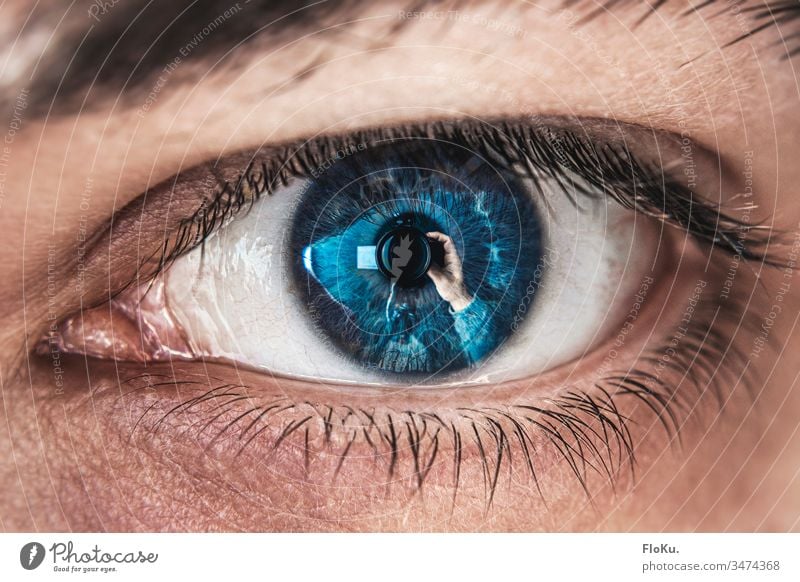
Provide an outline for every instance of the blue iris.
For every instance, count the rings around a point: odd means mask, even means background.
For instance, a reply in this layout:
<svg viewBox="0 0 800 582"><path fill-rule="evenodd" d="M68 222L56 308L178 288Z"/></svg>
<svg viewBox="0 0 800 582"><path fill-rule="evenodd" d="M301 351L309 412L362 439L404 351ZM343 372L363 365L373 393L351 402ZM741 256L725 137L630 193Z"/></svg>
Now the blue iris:
<svg viewBox="0 0 800 582"><path fill-rule="evenodd" d="M294 216L290 244L295 257L292 275L320 334L359 365L389 373L437 375L475 367L493 353L510 335L541 256L541 228L530 195L510 172L504 172L463 149L423 140L410 140L369 148L337 160L327 171L310 181ZM463 287L472 301L456 310L442 297L427 273L407 282L394 276L392 269L409 262L411 240L406 233L417 233L421 244L430 250L425 262L414 263L423 274L427 264L446 268L441 247L423 234L435 231L450 237L460 258ZM395 247L380 246L385 240L397 240Z"/></svg>

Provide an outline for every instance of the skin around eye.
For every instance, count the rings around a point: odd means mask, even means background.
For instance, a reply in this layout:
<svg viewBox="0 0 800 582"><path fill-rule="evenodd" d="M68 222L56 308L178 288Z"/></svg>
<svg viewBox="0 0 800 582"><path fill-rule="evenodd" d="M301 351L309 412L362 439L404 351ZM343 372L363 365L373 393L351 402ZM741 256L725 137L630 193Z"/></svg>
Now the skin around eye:
<svg viewBox="0 0 800 582"><path fill-rule="evenodd" d="M324 24L294 33L297 15L279 20L244 44L238 23L260 28L258 2L210 30L187 58L177 50L217 17L214 3L200 2L175 21L165 2L146 9L120 2L97 22L74 4L65 18L48 7L39 23L11 4L6 25L19 20L19 42L9 44L7 97L15 98L14 71L23 88L0 164L0 211L8 256L2 261L3 353L0 375L4 420L0 435L3 528L10 530L417 530L567 530L664 531L797 529L797 342L796 272L764 268L749 236L777 226L791 233L776 253L796 261L797 89L791 74L795 9L769 13L747 3L606 3L603 7L560 2L457 6L459 20L440 20L449 10L398 16L383 3L324 3ZM657 168L650 180L633 180L633 156L615 156L572 194L575 180L541 180L513 189L519 199L528 193L540 236L525 269L544 267L512 333L429 390L388 384L387 370L358 366L362 337L345 347L337 320L322 330L308 313L308 300L335 286L323 273L312 297L297 254L286 256L298 223L297 204L315 181L294 172L282 173L257 201L250 191L233 200L251 213L196 213L197 208L216 208L220 186L275 151L295 169L318 168L317 159L365 128L396 128L390 135L413 134L404 124L446 117L457 122L412 131L414 136L472 135L498 153L509 153L474 125L554 127L542 114L578 115L565 123L592 145L578 151L560 134L540 166L570 164L583 177L623 141L642 164ZM457 314L474 308L473 264L457 231L442 223L435 228L379 232L389 264L363 244L382 277L412 245L453 244L424 273L426 288ZM627 122L678 136L677 157L625 128ZM166 234L189 244L163 261L174 268L150 282L152 261L159 264ZM187 252L200 238L185 225L226 224L199 250ZM69 315L61 337L48 336L42 357L29 353L33 343ZM672 189L659 170L676 170L690 189ZM36 70L33 80L18 65L17 52ZM36 38L47 39L48 55L36 54ZM494 18L521 29L495 29ZM532 132L514 131L516 147ZM285 347L307 330L307 343ZM711 154L713 169L701 161L703 148ZM247 325L226 328L229 315ZM608 122L600 132L586 117ZM458 220L477 220L471 207ZM300 147L304 136L319 147Z"/></svg>
<svg viewBox="0 0 800 582"><path fill-rule="evenodd" d="M296 499L302 520L314 512L314 498L337 504L356 503L352 512L339 513L357 519L390 511L396 515L424 489L453 499L448 510L470 519L516 497L524 499L530 515L545 515L554 502L567 509L584 495L607 501L614 490L632 483L638 451L661 451L687 421L686 411L709 411L712 395L724 400L730 389L703 375L728 353L720 335L735 326L736 301L723 306L715 296L719 273L701 274L710 252L706 242L613 201L590 174L578 174L517 174L510 195L529 202L539 235L530 301L519 314L513 334L466 376L439 383L403 382L355 365L308 317L307 290L298 288L297 273L312 275L337 262L304 264L305 250L315 243L295 227L320 214L301 211L319 177L289 179L210 235L202 246L173 258L160 278L122 293L90 317L70 318L62 332L62 352L113 358L124 376L123 398L116 398L107 368L95 360L110 432L135 432L140 450L151 452L160 434L170 434L170 454L213 464L194 473L205 482L222 473L235 490L266 490L285 513ZM445 228L422 233L443 244L441 271L425 281L455 315L471 307L474 289L467 286L468 256L460 254L458 235ZM402 255L403 241L414 244L408 224L375 233L373 263L379 265L381 241L392 240L384 270L394 277L392 259ZM631 182L630 173L602 171L601 176L619 186ZM391 489L393 506L371 501L379 490ZM633 179L639 209L648 190ZM337 210L329 224L335 233L344 227L335 219L349 214ZM681 192L658 185L657 198ZM371 175L387 162L370 159ZM459 209L474 221L476 206ZM483 208L496 221L507 215ZM427 207L416 199L414 209L422 213ZM695 372L688 381L683 375L690 365ZM439 167L428 154L426 168ZM129 335L115 333L121 321ZM126 367L126 359L146 365ZM251 191L250 180L236 180ZM560 151L571 142L557 141Z"/></svg>

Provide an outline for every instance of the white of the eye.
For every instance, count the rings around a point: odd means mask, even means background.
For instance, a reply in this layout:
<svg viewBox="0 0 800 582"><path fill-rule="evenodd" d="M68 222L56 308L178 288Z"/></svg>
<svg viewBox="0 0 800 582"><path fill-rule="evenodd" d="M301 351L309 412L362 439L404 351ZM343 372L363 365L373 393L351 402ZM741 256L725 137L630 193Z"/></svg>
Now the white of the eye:
<svg viewBox="0 0 800 582"><path fill-rule="evenodd" d="M287 253L293 208L307 182L296 181L210 237L202 254L199 248L176 260L167 274L165 286L168 306L175 320L181 325L194 355L231 360L282 375L363 384L384 384L387 380L377 371L355 364L314 327L288 275ZM581 356L619 324L618 316L609 312L614 302L632 297L652 256L652 240L636 220L637 214L599 196L592 199L577 194L578 206L574 206L554 182L542 180L540 186L549 206L549 210L538 200L543 225L544 250L542 276L533 283L535 291L528 307L521 304L517 332L480 367L451 380L455 382L490 382L530 376Z"/></svg>
<svg viewBox="0 0 800 582"><path fill-rule="evenodd" d="M541 261L541 276L529 284L528 289L533 291L533 297L528 296L520 302L518 310L519 330L490 359L486 365L474 371L469 379L475 382L495 382L529 376L551 369L584 355L619 327L622 313L640 288L643 278L647 277L656 247L651 226L640 214L607 200L602 196L588 197L578 192L572 192L573 204L559 185L551 180L541 180L539 196L548 202L542 212L544 252Z"/></svg>
<svg viewBox="0 0 800 582"><path fill-rule="evenodd" d="M304 184L298 181L261 204L256 204L250 213L232 222L208 239L204 251L196 249L176 261L168 271L165 285L168 308L182 328L194 355L237 361L251 367L260 368L284 375L312 378L335 378L338 370L347 365L343 358L316 333L307 316L300 311L299 301L287 277L286 235L290 226L294 205Z"/></svg>

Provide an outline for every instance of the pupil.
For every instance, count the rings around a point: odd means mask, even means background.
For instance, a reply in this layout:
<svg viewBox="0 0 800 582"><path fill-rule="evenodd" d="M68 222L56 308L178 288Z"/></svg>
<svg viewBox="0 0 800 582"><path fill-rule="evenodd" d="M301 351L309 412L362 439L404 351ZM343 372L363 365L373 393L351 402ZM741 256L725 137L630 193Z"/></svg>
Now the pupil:
<svg viewBox="0 0 800 582"><path fill-rule="evenodd" d="M432 246L436 241L429 241L425 234L418 229L408 225L413 222L413 217L406 220L400 220L402 225L393 228L383 235L376 246L376 262L381 272L393 282L401 287L407 288L425 285L426 275L433 259L433 253Z"/></svg>
<svg viewBox="0 0 800 582"><path fill-rule="evenodd" d="M531 306L541 253L541 227L528 192L511 172L503 172L460 148L419 140L410 140L369 148L339 159L309 183L293 216L288 245L294 258L290 273L299 298L323 342L356 364L372 371L430 378L474 369L513 335Z"/></svg>

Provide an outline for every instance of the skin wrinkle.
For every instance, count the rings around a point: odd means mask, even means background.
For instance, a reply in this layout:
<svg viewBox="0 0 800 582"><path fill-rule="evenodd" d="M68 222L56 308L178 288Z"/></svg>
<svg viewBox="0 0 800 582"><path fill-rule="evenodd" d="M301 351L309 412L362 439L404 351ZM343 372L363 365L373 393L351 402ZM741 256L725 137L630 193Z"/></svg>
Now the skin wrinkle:
<svg viewBox="0 0 800 582"><path fill-rule="evenodd" d="M149 458L141 451L133 452L143 460L138 467L142 468L141 474L135 475L131 482L136 482L143 492L146 502L137 502L134 495L128 492L135 490L134 486L129 488L124 477L130 476L129 467L123 462L118 462L112 453L108 453L108 464L99 462L88 468L89 463L83 458L89 454L81 450L79 446L71 450L66 448L60 449L58 454L52 454L55 449L50 450L48 443L44 444L49 464L55 474L61 473L59 477L61 490L54 493L57 497L61 495L56 502L52 497L37 491L34 485L31 489L31 485L48 481L40 472L38 477L31 476L41 469L33 464L22 466L21 471L25 476L19 479L20 483L28 483L36 511L51 509L51 513L36 522L36 527L43 529L64 529L64 524L73 525L78 529L89 527L113 529L123 529L127 526L137 529L180 529L184 528L199 529L258 529L268 523L274 529L313 529L315 525L324 524L328 527L357 529L361 528L384 529L400 528L399 520L393 520L392 499L384 507L376 509L374 522L369 522L368 518L350 520L346 519L337 520L336 515L349 513L344 509L349 509L351 516L358 513L355 501L335 501L326 496L327 487L319 489L307 499L300 501L309 508L309 514L316 516L306 521L288 511L275 510L275 508L288 507L293 499L292 495L283 496L280 492L255 484L259 477L265 479L264 473L252 475L253 485L248 493L248 502L235 506L235 502L228 498L240 496L245 488L236 488L230 479L225 478L223 467L217 466L204 467L199 468L191 466L174 451L170 453L175 460L163 458L165 451L171 451L171 440L163 440L160 447L156 447L157 452ZM526 525L507 519L517 498L506 491L494 499L494 509L491 516L484 516L485 494L483 487L483 474L489 482L493 477L493 472L487 472L479 466L474 475L460 475L460 483L477 483L475 487L463 486L458 499L467 499L474 502L475 514L479 516L475 522L465 519L466 512L451 522L440 516L427 521L417 513L410 520L411 527L444 529L461 526L465 529L471 529L469 524L479 523L478 527L502 529L526 528ZM670 500L660 499L659 510L667 513L667 518L671 518L670 527L678 528L698 528L697 522L692 522L692 503L701 503L713 490L723 491L731 482L724 479L724 469L720 476L712 476L702 482L700 493L682 497L681 501L688 504L681 513L670 514ZM745 141L737 138L731 138L731 133L721 137L709 129L720 119L726 119L730 127L743 123L733 115L724 116L719 112L721 107L725 106L723 99L708 95L712 99L717 99L709 109L715 112L709 126L692 134L706 144L710 138L713 150L715 140L728 148L731 144L739 144ZM34 416L23 414L19 411L25 410L25 404L18 402L11 402L12 408L5 412L7 417L11 416L11 426L7 429L9 434L19 438L20 450L24 451L28 448L16 418L49 418L52 423L53 439L57 440L64 432L64 427L57 421L57 417L47 415L44 411ZM625 514L625 506L633 513L632 506L636 507L637 499L647 499L647 486L640 488L636 496L632 497L623 493L616 506L617 516L605 516L602 527L609 529L623 529L631 527L630 513ZM751 510L745 512L741 519L732 527L744 527L740 524L767 524L764 528L785 529L785 523L772 510L770 519L766 518L767 512L756 517L752 516ZM563 514L561 505L555 503L552 513L543 516L539 522L543 529L557 530L571 527L558 522L557 516ZM755 488L748 491L750 475L754 472L758 475L758 467L749 462L747 471L741 476L737 476L734 488L745 497L750 493L762 490ZM762 200L762 207L767 217L773 209L769 196L778 189L768 180L757 189ZM770 395L780 389L780 381L776 379L775 386L765 393L759 393L759 411L770 411ZM7 519L4 514L4 526L16 529L31 514L31 510L22 509L21 516L13 515ZM663 527L664 520L651 514L649 520L639 521L635 527L652 530ZM660 453L651 451L649 447L641 447L638 452L642 463L650 466L653 457L659 458ZM47 390L51 382L45 366L40 375L35 375L35 382L39 389ZM448 499L447 506L452 495L448 492L434 492L429 487L425 494L425 501ZM686 97L686 102L699 106L708 102L707 96L699 91ZM723 94L724 80L720 76L709 78L709 85L713 85L714 95ZM308 422L288 437L299 439L299 447L303 448L306 436L304 429L308 427ZM6 332L9 338L19 339L12 335L22 328L14 322L15 317L9 317ZM161 177L166 177L172 174L178 164L173 163L168 159L164 160ZM104 492L102 486L107 483L109 470L115 476L120 475L119 486L110 487ZM588 529L597 527L591 518L584 521L572 520L573 527ZM758 86L764 82L756 82L754 94L748 94L749 101L744 102L750 106L758 103L759 98L763 99L763 95L758 95ZM742 161L728 151L726 160L732 161L733 172L739 173ZM82 476L74 469L65 466L70 463L58 459L59 456L70 460L78 467L87 468L87 476ZM770 155L761 148L758 152L759 166L769 168L771 163L763 158ZM4 387L4 402L10 401L16 387L13 383ZM137 185L130 186L128 182L122 181L128 190L129 199L143 190ZM162 466L165 474L162 481L153 481L153 468ZM738 441L740 450L752 450L752 442L741 436ZM710 471L720 472L716 458L710 453L710 460L704 466L708 466ZM346 460L341 466L337 481L340 485L347 475L348 465ZM715 435L711 434L703 445L703 450L714 451ZM16 484L8 488L9 498L17 502L20 498ZM59 243L64 247L65 255L69 255L72 237L68 236ZM721 516L717 516L717 521L710 521L712 529L715 523L723 523L725 527L730 527L730 522L726 522L725 511ZM33 193L43 194L49 190L56 191L43 180L38 190ZM702 115L702 106L686 111L688 118ZM87 508L91 506L88 500L93 501L98 510L107 512L106 516L94 514ZM681 91L692 91L694 86L688 79L680 83ZM69 216L61 215L59 222L60 228L69 227ZM28 251L27 255L29 263L34 264L42 257ZM168 109L174 102L166 100L159 105L168 117ZM318 75L312 75L303 81L311 83L324 74L325 70L321 68ZM757 131L747 140L747 144L761 143ZM8 443L4 442L0 445L0 453L4 459L10 458L6 453ZM253 504L263 510L256 519L250 513ZM791 164L782 164L782 173L791 177ZM15 151L26 151L26 142L18 141L15 146ZM97 214L104 217L111 216L107 208L98 207ZM677 462L680 471L684 471L684 467L691 467L690 463L682 459ZM14 311L13 307L17 305L16 299L7 301L3 300L3 305L11 306L10 312ZM217 144L213 143L207 147L208 152L214 151L213 156L218 155ZM788 412L794 409L795 399L790 399L785 408ZM791 513L793 505L779 507L783 514ZM436 456L440 463L445 451L442 444ZM43 216L47 215L47 207L37 207L36 211ZM646 84L644 67L639 67L642 83ZM492 445L492 436L487 432L484 444ZM673 496L681 497L679 490L674 486L670 491ZM670 114L676 122L682 115L678 111ZM352 445L348 453L348 461L354 457L355 452ZM740 341L745 344L752 338L745 333ZM777 434L779 441L783 433L773 427L773 437ZM86 503L70 503L73 494L75 499L86 500ZM776 330L772 337L781 338L785 332ZM337 452L341 452L349 440L345 438L343 446L340 442ZM652 117L644 120L658 119L660 115L667 116L657 111ZM16 281L14 270L10 268L9 280ZM62 185L64 192L78 191L66 185ZM120 500L131 500L125 508L120 507ZM83 429L75 428L74 436L78 437L83 433ZM636 119L639 113L631 111L627 118ZM729 499L720 500L722 507L729 507ZM654 18L642 23L641 27L651 26ZM98 485L93 485L90 473L95 473ZM714 483L719 478L724 485L714 489ZM6 217L11 216L8 206L4 206L3 211ZM581 112L585 104L570 105ZM143 164L145 177L147 175L148 161L144 160ZM766 457L770 463L774 457L769 455L769 448L766 455L757 455ZM775 470L769 469L769 476L774 479L776 474ZM298 467L308 464L301 456ZM790 221L794 218L790 212L783 217ZM5 484L7 472L4 465L2 475ZM733 466L731 454L724 460ZM691 482L691 476L681 473L687 482ZM6 287L4 298L13 296ZM471 441L465 445L471 446L474 453L475 442ZM59 143L59 139L51 139L44 142ZM40 362L33 361L30 366L36 368ZM20 161L19 166L25 167L24 156ZM720 438L724 438L726 431L720 430ZM98 434L97 442L102 442L103 435ZM205 154L201 154L193 159L204 159ZM304 130L302 126L296 130L302 135ZM237 144L237 148L242 146L248 147L252 144ZM115 188L105 188L106 192L114 192ZM701 456L692 455L697 459L696 463L700 463ZM753 122L751 117L746 123L750 127ZM740 69L744 69L747 64L743 60ZM663 471L670 469L653 470L653 474ZM775 156L786 156L782 150ZM27 436L28 440L36 440L35 436ZM566 511L567 515L575 515L574 511ZM407 432L398 438L407 439ZM96 146L90 141L89 145L93 150ZM448 470L448 478L452 478L452 471ZM123 141L128 138L124 134L120 136ZM786 481L786 487L790 487L791 481ZM769 280L764 287L770 289ZM113 377L110 386L113 390L114 382ZM39 238L32 234L31 239L35 240ZM365 109L371 108L371 104L367 103ZM252 133L262 133L260 128ZM127 123L120 117L120 124ZM35 425L36 420L31 420L31 426ZM431 480L430 472L425 481ZM467 455L465 450L465 455L472 459L474 455ZM403 31L411 29L409 24ZM210 473L213 478L205 479ZM657 92L659 84L654 83ZM485 109L487 105L483 104L479 106ZM28 285L28 288L35 288L35 285ZM490 461L495 457L487 455ZM763 181L763 171L759 175ZM38 317L30 317L32 322ZM203 372L199 364L197 370ZM109 451L117 450L109 446ZM396 434L403 433L399 428ZM732 58L729 51L727 59ZM8 370L4 361L4 370ZM303 496L295 491L299 498ZM258 139L263 140L263 133ZM532 484L527 484L529 491ZM639 515L646 515L643 510ZM119 201L123 203L124 195ZM97 204L101 205L102 201L98 200ZM782 490L783 484L777 486ZM735 49L743 48L743 44ZM786 120L787 128L790 120ZM11 344L10 340L3 344ZM690 369L694 373L701 372ZM667 467L671 463L664 462ZM203 118L201 112L198 118ZM317 123L316 119L310 125ZM657 486L657 491L663 493ZM112 179L111 184L117 183ZM191 108L187 104L187 111ZM705 509L698 514L705 513ZM338 456L335 462L339 463ZM67 230L68 235L73 234ZM80 443L81 438L75 442ZM371 446L365 441L366 446ZM69 494L63 493L70 490ZM742 55L747 51L741 51ZM550 104L554 108L558 106ZM327 127L324 122L322 126Z"/></svg>

